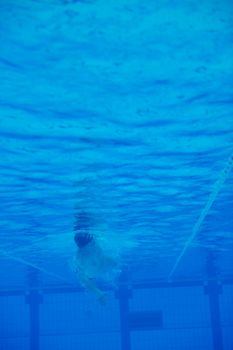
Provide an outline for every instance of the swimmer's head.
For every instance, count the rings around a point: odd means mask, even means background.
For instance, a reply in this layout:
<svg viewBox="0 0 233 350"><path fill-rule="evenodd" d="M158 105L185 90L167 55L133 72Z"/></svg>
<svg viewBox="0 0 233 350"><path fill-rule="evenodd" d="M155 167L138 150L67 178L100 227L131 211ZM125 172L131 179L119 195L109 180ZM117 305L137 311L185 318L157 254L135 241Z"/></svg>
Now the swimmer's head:
<svg viewBox="0 0 233 350"><path fill-rule="evenodd" d="M76 233L74 237L74 240L76 244L79 248L82 248L89 244L89 243L93 241L93 236L90 236L92 235L86 233L86 232L82 233Z"/></svg>

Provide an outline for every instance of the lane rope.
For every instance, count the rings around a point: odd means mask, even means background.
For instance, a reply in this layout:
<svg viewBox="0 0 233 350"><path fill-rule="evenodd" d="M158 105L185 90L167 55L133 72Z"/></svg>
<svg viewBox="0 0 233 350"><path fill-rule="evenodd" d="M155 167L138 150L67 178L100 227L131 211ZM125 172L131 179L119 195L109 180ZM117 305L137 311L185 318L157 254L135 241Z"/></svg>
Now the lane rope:
<svg viewBox="0 0 233 350"><path fill-rule="evenodd" d="M35 269L40 271L48 275L57 279L62 280L62 281L70 284L71 282L67 280L69 279L64 278L61 276L55 273L51 272L46 269L24 259L19 257L17 257L8 252L1 249L0 250L0 255L4 256L5 257L20 263L34 268Z"/></svg>
<svg viewBox="0 0 233 350"><path fill-rule="evenodd" d="M225 181L232 169L233 165L233 154L232 154L223 170L221 172L217 180L214 185L213 191L210 194L207 202L200 214L192 230L191 234L186 241L182 250L178 256L168 276L168 279L170 282L173 275L176 270L178 265L186 252L188 248L196 236L203 222L208 214L210 209L218 195Z"/></svg>

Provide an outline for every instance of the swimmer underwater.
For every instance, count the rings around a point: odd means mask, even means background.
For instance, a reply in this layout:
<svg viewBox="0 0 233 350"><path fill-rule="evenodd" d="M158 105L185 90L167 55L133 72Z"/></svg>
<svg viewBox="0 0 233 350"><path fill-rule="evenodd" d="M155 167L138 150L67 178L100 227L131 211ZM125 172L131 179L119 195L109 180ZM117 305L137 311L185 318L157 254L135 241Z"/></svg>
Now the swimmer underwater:
<svg viewBox="0 0 233 350"><path fill-rule="evenodd" d="M85 288L93 292L101 303L105 303L105 296L104 292L99 289L96 284L96 280L99 279L109 280L112 278L111 274L115 272L117 267L116 260L106 254L98 242L97 238L93 236L90 232L91 224L90 219L86 213L80 213L76 218L76 222L74 228L75 236L74 234L74 239L77 249L73 264L75 272L76 272L79 278L81 285Z"/></svg>

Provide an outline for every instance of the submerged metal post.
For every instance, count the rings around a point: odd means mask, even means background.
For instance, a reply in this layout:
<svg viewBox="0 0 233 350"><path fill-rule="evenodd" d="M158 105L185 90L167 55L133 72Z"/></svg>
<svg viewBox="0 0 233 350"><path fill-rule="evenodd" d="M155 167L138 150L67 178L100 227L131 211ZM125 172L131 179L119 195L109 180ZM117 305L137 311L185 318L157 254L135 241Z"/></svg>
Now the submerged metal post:
<svg viewBox="0 0 233 350"><path fill-rule="evenodd" d="M130 326L129 319L129 299L131 296L131 292L129 288L127 283L128 279L126 273L122 273L120 280L120 285L117 293L116 294L119 300L120 314L120 318L121 340L121 350L130 350L131 348Z"/></svg>
<svg viewBox="0 0 233 350"><path fill-rule="evenodd" d="M219 293L221 295L222 287L216 279L217 273L215 263L215 255L209 254L207 262L207 271L209 279L205 288L205 291L209 298L210 316L212 332L213 350L224 350L223 341L221 321L220 307L219 302Z"/></svg>
<svg viewBox="0 0 233 350"><path fill-rule="evenodd" d="M32 350L39 350L40 348L40 330L39 309L40 305L42 302L42 296L40 292L38 290L38 271L34 269L30 268L29 271L28 275L29 287L29 291L26 297L26 301L29 306L29 311L30 333L30 340L29 349Z"/></svg>
<svg viewBox="0 0 233 350"><path fill-rule="evenodd" d="M222 332L221 321L220 312L219 299L219 295L221 292L221 287L218 283L217 281L209 281L207 286L206 289L206 294L207 292L209 298L210 314L212 330L213 348L215 350L223 350L223 343Z"/></svg>

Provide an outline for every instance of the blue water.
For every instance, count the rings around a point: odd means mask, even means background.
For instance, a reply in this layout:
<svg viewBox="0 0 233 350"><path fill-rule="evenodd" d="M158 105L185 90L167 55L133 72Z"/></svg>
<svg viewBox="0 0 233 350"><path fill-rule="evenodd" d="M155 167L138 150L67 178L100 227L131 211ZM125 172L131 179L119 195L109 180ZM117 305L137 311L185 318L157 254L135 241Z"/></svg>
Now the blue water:
<svg viewBox="0 0 233 350"><path fill-rule="evenodd" d="M233 17L231 1L205 0L201 1L137 0L78 0L0 0L0 90L0 259L1 263L0 284L2 316L0 316L0 350L23 349L85 349L139 350L162 349L201 349L232 350L233 312L232 290L233 274L232 156L233 152L233 94L232 82L233 62L232 29ZM97 284L109 294L104 310L96 301L92 293L84 292L69 262L77 251L73 240L75 215L84 210L93 219L92 234L100 242L104 252L115 258L122 271L119 282L114 280L115 289L100 277ZM134 331L131 343L121 344L118 300L113 295L122 286L129 285L133 292L129 308L123 302L121 324L132 310L162 310L165 329L151 332L141 314L141 321L146 328L141 332ZM206 284L210 278L223 284L220 308L224 341L212 339L207 295L199 285L187 288L187 284L195 281ZM31 291L30 287L45 293L41 313L41 342L36 337L30 348L28 305L18 292ZM51 287L58 292L53 295L44 291ZM165 283L167 288L157 289L158 283ZM73 288L79 288L77 293L67 293ZM172 288L175 283L182 283L178 289ZM17 296L8 296L17 290ZM75 324L83 325L76 330Z"/></svg>

